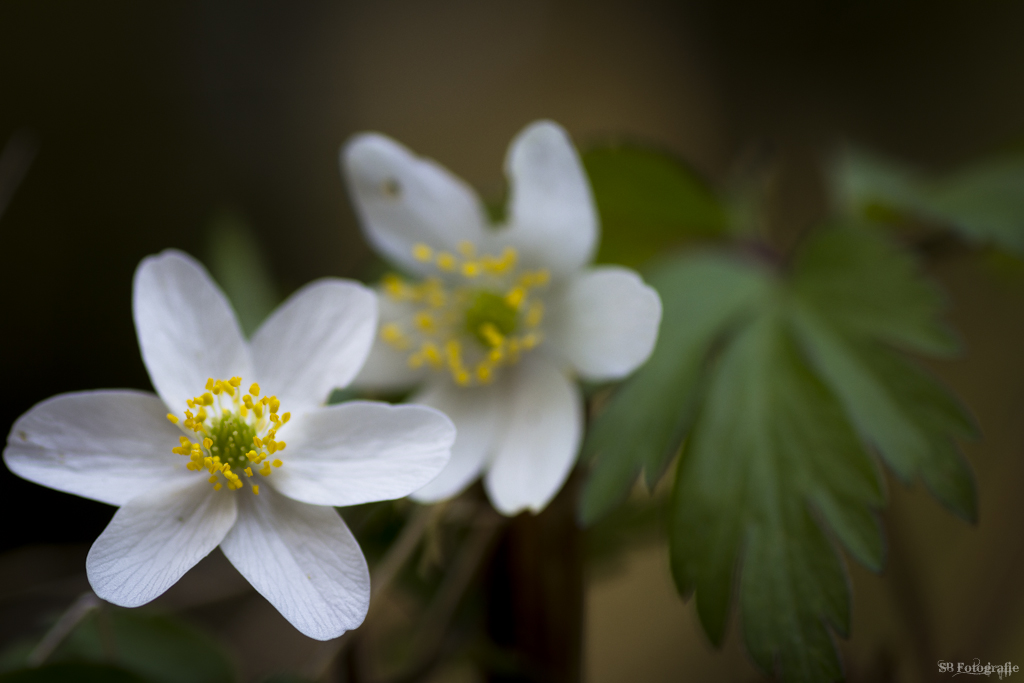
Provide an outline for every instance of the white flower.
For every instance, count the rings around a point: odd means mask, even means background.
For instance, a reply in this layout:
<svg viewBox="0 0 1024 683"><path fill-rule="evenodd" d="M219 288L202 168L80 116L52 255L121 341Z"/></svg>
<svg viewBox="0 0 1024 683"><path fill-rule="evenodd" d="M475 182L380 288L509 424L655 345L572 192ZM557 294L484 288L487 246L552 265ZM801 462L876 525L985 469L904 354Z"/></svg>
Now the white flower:
<svg viewBox="0 0 1024 683"><path fill-rule="evenodd" d="M357 542L333 507L403 497L432 479L447 463L455 431L448 418L431 408L366 402L322 406L332 387L347 385L360 369L370 349L377 320L374 293L355 283L327 279L307 285L276 310L247 343L227 300L198 263L180 252L168 251L142 261L134 279L133 310L142 356L158 395L130 390L90 391L60 395L39 403L14 423L3 457L12 472L39 484L121 507L87 554L87 576L97 595L120 606L135 607L157 598L217 545L243 576L299 630L314 639L331 639L363 622L369 603L369 573Z"/></svg>
<svg viewBox="0 0 1024 683"><path fill-rule="evenodd" d="M380 291L381 323L379 339L355 384L367 388L422 387L410 400L442 409L456 423L458 434L448 468L412 497L426 503L456 495L486 470L484 485L495 508L508 515L543 509L564 483L575 461L583 428L583 402L574 377L600 381L624 377L645 361L653 349L661 316L660 297L630 269L607 266L587 268L598 242L598 220L585 172L567 134L556 124L544 121L531 124L513 140L505 165L511 188L506 225L490 226L480 200L466 184L433 161L417 157L390 138L377 134L356 135L342 150L342 168L367 238L378 251L418 279L387 276Z"/></svg>

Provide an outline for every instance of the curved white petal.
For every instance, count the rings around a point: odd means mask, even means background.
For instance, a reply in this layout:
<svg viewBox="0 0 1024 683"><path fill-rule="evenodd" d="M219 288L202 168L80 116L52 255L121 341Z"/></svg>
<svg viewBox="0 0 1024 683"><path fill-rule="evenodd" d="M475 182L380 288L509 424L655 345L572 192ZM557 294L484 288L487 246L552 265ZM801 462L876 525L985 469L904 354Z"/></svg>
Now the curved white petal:
<svg viewBox="0 0 1024 683"><path fill-rule="evenodd" d="M297 419L292 437L283 456L284 466L274 470L268 481L279 491L291 498L315 505L345 506L403 497L416 490L435 477L448 462L456 428L442 412L424 406L406 405L395 406L384 403L365 401L352 401L313 411Z"/></svg>
<svg viewBox="0 0 1024 683"><path fill-rule="evenodd" d="M235 494L226 490L217 491L200 475L194 474L191 482L182 482L152 490L134 498L118 510L109 524L90 549L86 562L88 579L96 594L105 600L124 607L135 607L151 601L163 593L200 560L217 547L236 520Z"/></svg>
<svg viewBox="0 0 1024 683"><path fill-rule="evenodd" d="M175 479L188 479L196 475L185 469L188 458L171 453L183 432L166 419L167 410L160 398L150 393L126 390L81 392L58 395L36 405L18 419L9 434L4 460L10 470L20 477L51 488L114 505L122 505L141 493Z"/></svg>
<svg viewBox="0 0 1024 683"><path fill-rule="evenodd" d="M221 544L222 551L243 576L299 631L313 639L328 640L360 625L365 617L369 605L370 579L367 565L357 542L334 508L309 505L292 500L270 489L262 489L257 497L245 490L240 496L238 521Z"/></svg>
<svg viewBox="0 0 1024 683"><path fill-rule="evenodd" d="M616 379L626 376L647 360L656 342L661 316L661 301L656 291L644 283L636 272L626 268L609 266L589 269L575 276L550 301L546 332L548 340L577 370L582 377L592 380Z"/></svg>
<svg viewBox="0 0 1024 683"><path fill-rule="evenodd" d="M167 250L158 255L145 258L136 269L133 292L133 313L142 357L156 391L173 412L180 413L187 409L186 400L202 393L208 378L227 379L233 376L252 377L252 369L247 348L234 313L227 299L202 266L194 259L179 251Z"/></svg>
<svg viewBox="0 0 1024 683"><path fill-rule="evenodd" d="M559 125L549 121L538 121L525 128L512 142L506 161L506 174L510 180L509 225L502 237L521 250L524 262L542 265L553 270L556 275L565 276L589 262L596 249L598 238L598 218L589 183L580 159L567 134Z"/></svg>
<svg viewBox="0 0 1024 683"><path fill-rule="evenodd" d="M333 388L343 388L349 384L364 364L374 339L377 323L377 303L373 291L358 283L334 279L324 279L305 286L274 311L253 335L251 350L256 374L264 392L278 396L285 410L295 413L312 409L324 403Z"/></svg>
<svg viewBox="0 0 1024 683"><path fill-rule="evenodd" d="M512 387L508 409L508 425L484 480L484 484L493 505L501 513L511 516L525 509L538 513L550 502L567 478L576 459L582 433L583 417L583 403L578 387L547 359L536 357L528 359L518 366L511 379Z"/></svg>
<svg viewBox="0 0 1024 683"><path fill-rule="evenodd" d="M450 461L437 477L411 495L411 499L424 503L438 502L457 495L479 476L504 428L503 402L506 377L502 376L497 383L488 386L468 388L459 387L446 380L437 382L408 400L435 408L445 413L455 425L457 433Z"/></svg>
<svg viewBox="0 0 1024 683"><path fill-rule="evenodd" d="M421 381L430 371L425 367L414 369L407 364L410 351L400 351L381 340L379 333L375 338L367 360L351 384L357 387L372 390L401 390L410 388ZM416 308L407 302L396 301L379 290L375 291L379 314L379 326L391 323L397 323L405 329L412 325Z"/></svg>
<svg viewBox="0 0 1024 683"><path fill-rule="evenodd" d="M351 196L365 233L372 245L389 259L415 272L427 272L424 264L413 258L412 249L419 242L436 249L454 252L459 242L464 240L477 244L484 239L487 221L482 205L473 190L466 184L434 161L416 156L404 146L381 134L365 133L353 137L341 150L341 165Z"/></svg>

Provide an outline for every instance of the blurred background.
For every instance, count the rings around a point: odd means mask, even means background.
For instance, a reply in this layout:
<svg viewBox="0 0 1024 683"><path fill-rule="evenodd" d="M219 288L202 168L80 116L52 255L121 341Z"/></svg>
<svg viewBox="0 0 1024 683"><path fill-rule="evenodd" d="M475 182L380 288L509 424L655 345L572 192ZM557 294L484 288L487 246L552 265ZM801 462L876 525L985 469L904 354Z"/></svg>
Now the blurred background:
<svg viewBox="0 0 1024 683"><path fill-rule="evenodd" d="M224 223L250 234L267 264L267 297L282 297L317 276L369 277L379 270L359 231L336 165L339 146L356 131L378 130L439 161L494 200L503 193L502 161L509 139L532 119L551 118L565 126L581 148L615 139L646 142L675 153L719 187L752 159L769 158L774 170L765 220L783 245L825 217L828 205L823 168L837 147L850 142L932 170L944 170L1024 142L1024 4L1005 2L797 2L566 0L311 2L64 3L0 1L0 286L5 301L0 372L0 419L4 432L32 404L56 393L106 387L150 388L138 351L131 316L131 275L142 257L171 246L209 261ZM853 589L853 635L840 643L850 680L937 680L936 660L1024 663L1024 459L1024 277L1019 269L956 248L929 253L925 264L949 294L951 320L966 342L962 359L929 365L975 413L985 437L965 447L980 484L980 523L974 528L945 513L926 493L889 479L888 563L881 576L848 562ZM708 645L690 606L675 594L661 537L652 536L610 561L588 566L583 665L587 681L759 680L733 631L721 652ZM0 470L0 646L39 632L83 589L85 551L113 514L113 508L38 487ZM244 680L255 680L303 660L313 647L250 594L217 552L163 603L205 629L216 628ZM200 608L196 591L213 583L222 602ZM475 679L457 668L434 674L436 680ZM273 653L254 645L273 638Z"/></svg>

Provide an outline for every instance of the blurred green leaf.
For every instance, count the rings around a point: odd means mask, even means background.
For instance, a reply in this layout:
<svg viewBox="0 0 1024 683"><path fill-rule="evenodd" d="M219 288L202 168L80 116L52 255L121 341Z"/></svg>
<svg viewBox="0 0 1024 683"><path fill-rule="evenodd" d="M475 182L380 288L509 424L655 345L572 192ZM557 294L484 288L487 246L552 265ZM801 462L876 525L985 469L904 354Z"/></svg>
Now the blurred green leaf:
<svg viewBox="0 0 1024 683"><path fill-rule="evenodd" d="M229 683L235 680L234 671L223 648L210 636L171 616L155 614L144 611L104 607L86 617L53 654L51 661L111 661L124 669L134 672L152 683Z"/></svg>
<svg viewBox="0 0 1024 683"><path fill-rule="evenodd" d="M729 325L756 304L768 285L766 275L755 268L714 254L698 254L661 264L649 273L646 281L662 295L663 315L657 348L649 360L611 399L602 419L598 420L588 434L582 456L594 461L581 497L579 515L584 524L592 524L623 500L642 469L651 488L675 453L692 420L694 403L698 396L698 379L710 345Z"/></svg>
<svg viewBox="0 0 1024 683"><path fill-rule="evenodd" d="M649 363L613 397L596 419L586 447L594 452L593 468L581 500L581 517L589 522L613 507L623 496L622 479L631 484L639 468L661 463L685 438L674 485L670 530L673 575L683 596L695 593L698 614L712 642L721 643L735 590L747 649L760 667L789 681L833 681L842 675L830 630L845 636L849 628L849 590L835 540L867 568L881 569L885 547L876 514L885 501L873 450L906 481L921 477L936 497L963 518L974 519L977 507L973 478L952 437L975 435L974 423L954 398L893 348L944 356L956 350L955 340L939 318L943 299L909 258L872 230L847 227L822 230L810 239L785 277L767 277L762 266L708 255L680 259L657 272L655 280L664 301L663 335Z"/></svg>
<svg viewBox="0 0 1024 683"><path fill-rule="evenodd" d="M725 233L728 222L727 213L723 205L705 183L684 163L663 152L643 147L615 145L591 149L583 154L583 161L591 183L602 224L602 235L597 261L637 266L664 250L688 240L720 236Z"/></svg>
<svg viewBox="0 0 1024 683"><path fill-rule="evenodd" d="M0 683L148 683L146 679L128 671L113 666L93 663L57 663L34 668L23 669L0 675Z"/></svg>
<svg viewBox="0 0 1024 683"><path fill-rule="evenodd" d="M924 221L940 224L952 229L972 243L995 246L1018 253L1024 253L1024 157L1008 157L991 160L945 176L930 178L911 169L858 152L848 152L836 165L833 180L840 200L847 210L884 222L902 222L908 215Z"/></svg>
<svg viewBox="0 0 1024 683"><path fill-rule="evenodd" d="M211 220L208 233L207 262L211 272L230 300L238 316L240 325L246 335L251 335L280 301L269 270L260 248L249 226L241 216L229 210L220 210Z"/></svg>

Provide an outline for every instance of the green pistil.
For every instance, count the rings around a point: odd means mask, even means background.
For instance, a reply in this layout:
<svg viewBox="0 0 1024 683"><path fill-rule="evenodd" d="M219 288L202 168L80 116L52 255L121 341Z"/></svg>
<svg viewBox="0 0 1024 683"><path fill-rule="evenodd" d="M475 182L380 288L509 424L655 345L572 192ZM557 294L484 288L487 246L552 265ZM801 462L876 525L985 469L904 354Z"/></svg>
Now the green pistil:
<svg viewBox="0 0 1024 683"><path fill-rule="evenodd" d="M518 311L507 303L504 296L487 290L479 290L474 293L471 305L466 310L465 318L466 330L479 340L481 344L490 349L492 345L487 336L481 332L481 328L487 323L491 323L502 335L507 336L515 331L518 320Z"/></svg>
<svg viewBox="0 0 1024 683"><path fill-rule="evenodd" d="M209 437L213 442L209 452L213 456L219 456L222 463L231 465L232 469L242 469L250 463L245 454L253 449L253 439L256 434L255 429L235 413L226 413L209 427Z"/></svg>

